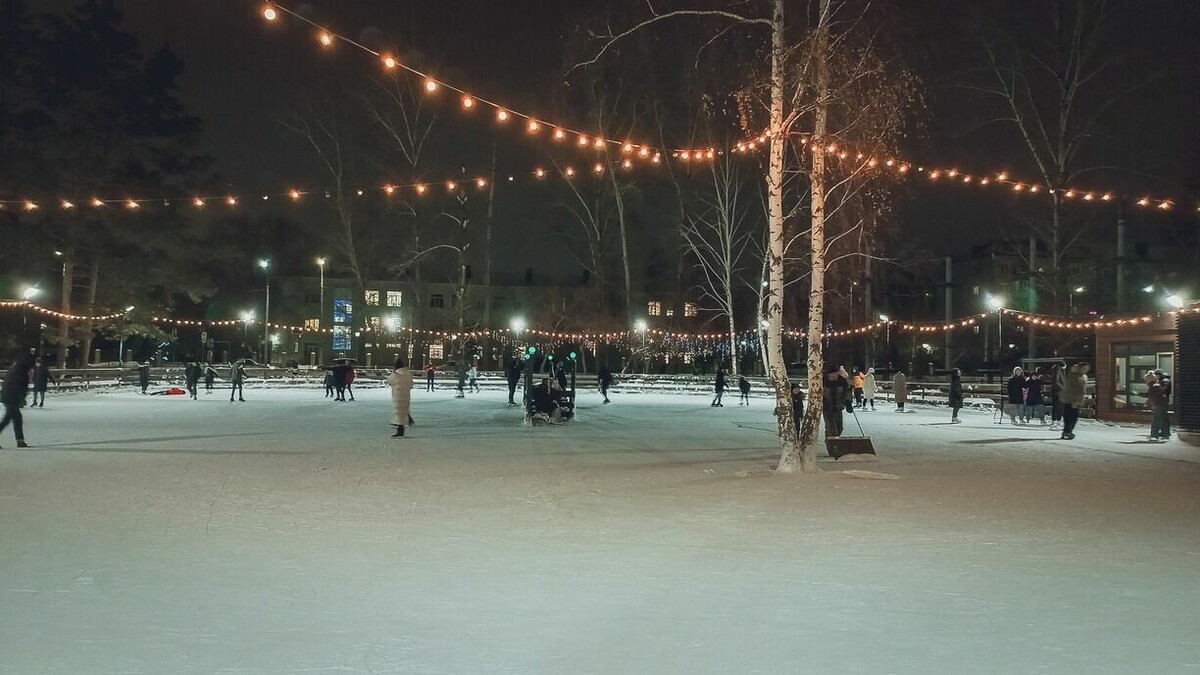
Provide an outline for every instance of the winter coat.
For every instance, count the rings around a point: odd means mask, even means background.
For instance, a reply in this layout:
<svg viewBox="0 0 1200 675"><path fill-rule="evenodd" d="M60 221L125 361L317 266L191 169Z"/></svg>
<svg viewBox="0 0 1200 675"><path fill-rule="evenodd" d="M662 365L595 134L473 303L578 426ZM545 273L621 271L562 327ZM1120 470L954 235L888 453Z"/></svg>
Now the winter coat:
<svg viewBox="0 0 1200 675"><path fill-rule="evenodd" d="M823 392L823 410L826 412L834 412L843 409L849 397L850 383L838 373L831 373L826 375Z"/></svg>
<svg viewBox="0 0 1200 675"><path fill-rule="evenodd" d="M234 384L241 384L245 381L246 373L244 363L238 360L231 368L230 381Z"/></svg>
<svg viewBox="0 0 1200 675"><path fill-rule="evenodd" d="M614 378L610 370L606 367L602 367L599 371L598 378L600 384L606 387L611 386Z"/></svg>
<svg viewBox="0 0 1200 675"><path fill-rule="evenodd" d="M393 405L393 424L402 425L408 424L410 413L411 393L413 385L413 374L407 368L395 369L389 376L387 381L390 388Z"/></svg>
<svg viewBox="0 0 1200 675"><path fill-rule="evenodd" d="M872 399L875 397L877 390L877 384L875 376L873 373L869 373L864 377L863 388L863 394L865 398Z"/></svg>
<svg viewBox="0 0 1200 675"><path fill-rule="evenodd" d="M33 370L33 385L34 391L43 392L47 389L49 382L56 381L52 374L48 365L43 363L39 366L35 366Z"/></svg>
<svg viewBox="0 0 1200 675"><path fill-rule="evenodd" d="M428 378L433 378L436 373L436 367L430 363L425 369L425 373Z"/></svg>
<svg viewBox="0 0 1200 675"><path fill-rule="evenodd" d="M1158 377L1158 381L1161 385L1163 389L1164 399L1165 403L1169 405L1171 394L1172 396L1172 379L1170 375L1164 371L1160 370L1156 370L1155 372Z"/></svg>
<svg viewBox="0 0 1200 675"><path fill-rule="evenodd" d="M204 365L204 376L206 385L211 385L217 375L216 370L209 364Z"/></svg>
<svg viewBox="0 0 1200 675"><path fill-rule="evenodd" d="M1064 403L1076 408L1082 407L1085 399L1087 376L1077 366L1071 368L1070 372L1065 377L1063 390L1060 394L1060 400Z"/></svg>
<svg viewBox="0 0 1200 675"><path fill-rule="evenodd" d="M715 387L715 393L723 393L726 387L726 378L724 372L719 369L716 374Z"/></svg>
<svg viewBox="0 0 1200 675"><path fill-rule="evenodd" d="M854 389L860 390L864 388L864 376L860 373L856 373L853 378L853 385Z"/></svg>
<svg viewBox="0 0 1200 675"><path fill-rule="evenodd" d="M1066 372L1061 366L1055 366L1052 373L1051 382L1051 392L1052 396L1060 396L1064 388Z"/></svg>
<svg viewBox="0 0 1200 675"><path fill-rule="evenodd" d="M555 366L555 381L561 390L565 391L568 387L568 383L564 365L560 363Z"/></svg>
<svg viewBox="0 0 1200 675"><path fill-rule="evenodd" d="M138 367L138 372L139 384L144 387L148 385L149 382L150 370L148 365L142 365Z"/></svg>
<svg viewBox="0 0 1200 675"><path fill-rule="evenodd" d="M893 379L893 392L895 403L905 403L907 400L907 389L906 391L907 381L906 376L901 372L897 372Z"/></svg>
<svg viewBox="0 0 1200 675"><path fill-rule="evenodd" d="M749 393L751 389L751 385L749 381L742 375L739 379L739 388L741 393L745 394Z"/></svg>
<svg viewBox="0 0 1200 675"><path fill-rule="evenodd" d="M477 367L473 366L468 369L468 376L469 380L476 380L478 377L478 372Z"/></svg>
<svg viewBox="0 0 1200 675"><path fill-rule="evenodd" d="M9 368L4 377L2 387L0 387L0 401L5 405L12 405L23 406L28 392L34 360L32 355L23 352L17 358L13 365Z"/></svg>
<svg viewBox="0 0 1200 675"><path fill-rule="evenodd" d="M188 362L185 367L185 378L186 382L189 387L196 385L201 375L202 367L199 363L193 362Z"/></svg>
<svg viewBox="0 0 1200 675"><path fill-rule="evenodd" d="M356 377L356 371L352 365L347 365L345 372L345 381L347 385L351 385L354 381Z"/></svg>
<svg viewBox="0 0 1200 675"><path fill-rule="evenodd" d="M951 378L949 392L949 406L957 408L961 408L964 400L961 378Z"/></svg>
<svg viewBox="0 0 1200 675"><path fill-rule="evenodd" d="M519 381L523 368L523 364L518 360L514 359L509 365L506 371L506 378L508 383L514 385Z"/></svg>
<svg viewBox="0 0 1200 675"><path fill-rule="evenodd" d="M1150 385L1147 394L1149 407L1153 410L1167 409L1167 402L1164 387L1156 381Z"/></svg>
<svg viewBox="0 0 1200 675"><path fill-rule="evenodd" d="M1040 405L1044 405L1044 396L1040 376L1036 375L1032 375L1027 379L1026 384L1027 389L1026 398L1026 404L1031 406Z"/></svg>
<svg viewBox="0 0 1200 675"><path fill-rule="evenodd" d="M792 390L791 395L793 410L794 422L798 432L801 427L803 417L805 396L802 390L797 387Z"/></svg>
<svg viewBox="0 0 1200 675"><path fill-rule="evenodd" d="M1019 375L1014 375L1008 380L1006 390L1008 402L1014 404L1023 404L1025 401L1025 394L1024 390L1027 386L1025 378Z"/></svg>

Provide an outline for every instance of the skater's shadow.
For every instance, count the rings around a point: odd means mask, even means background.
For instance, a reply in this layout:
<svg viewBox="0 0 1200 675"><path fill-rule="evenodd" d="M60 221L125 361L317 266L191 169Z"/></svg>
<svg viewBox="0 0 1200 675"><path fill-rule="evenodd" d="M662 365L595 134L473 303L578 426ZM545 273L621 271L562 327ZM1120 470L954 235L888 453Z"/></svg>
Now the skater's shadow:
<svg viewBox="0 0 1200 675"><path fill-rule="evenodd" d="M211 434L180 436L137 438L118 439L71 443L61 443L39 446L43 448L66 448L76 446L87 446L158 442L184 441L191 440L207 440L238 437L270 435L265 432L248 432L233 434Z"/></svg>
<svg viewBox="0 0 1200 675"><path fill-rule="evenodd" d="M1057 440L1049 437L1043 438L1001 438L983 439L963 440L957 441L957 443L966 444L982 445L1025 442L1038 442L1048 440Z"/></svg>

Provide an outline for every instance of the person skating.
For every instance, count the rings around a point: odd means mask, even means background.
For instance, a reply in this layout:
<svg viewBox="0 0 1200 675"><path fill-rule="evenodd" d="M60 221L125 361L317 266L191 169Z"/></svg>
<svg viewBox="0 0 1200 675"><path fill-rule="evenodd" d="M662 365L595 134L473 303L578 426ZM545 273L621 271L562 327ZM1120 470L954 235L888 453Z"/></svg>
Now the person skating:
<svg viewBox="0 0 1200 675"><path fill-rule="evenodd" d="M740 395L739 400L739 405L749 405L749 395L751 387L749 380L744 375L740 375L738 383Z"/></svg>
<svg viewBox="0 0 1200 675"><path fill-rule="evenodd" d="M897 412L904 412L904 406L907 400L907 380L903 370L898 370L893 378L893 395L897 408Z"/></svg>
<svg viewBox="0 0 1200 675"><path fill-rule="evenodd" d="M565 366L563 362L560 361L555 363L554 372L555 381L560 391L567 391L569 388L568 381L565 370Z"/></svg>
<svg viewBox="0 0 1200 675"><path fill-rule="evenodd" d="M793 382L790 391L793 408L793 421L798 440L801 431L803 422L804 402L805 397L800 382Z"/></svg>
<svg viewBox="0 0 1200 675"><path fill-rule="evenodd" d="M948 402L952 412L951 423L960 423L961 421L958 416L959 410L962 408L964 399L961 378L961 371L957 368L953 368L950 374L950 382L948 398Z"/></svg>
<svg viewBox="0 0 1200 675"><path fill-rule="evenodd" d="M332 368L330 367L323 366L322 369L324 371L323 384L325 392L324 397L326 398L330 398L334 397L335 388L333 378Z"/></svg>
<svg viewBox="0 0 1200 675"><path fill-rule="evenodd" d="M1025 409L1025 420L1030 423L1034 417L1038 419L1040 425L1045 426L1045 411L1042 373L1035 367L1026 380Z"/></svg>
<svg viewBox="0 0 1200 675"><path fill-rule="evenodd" d="M45 396L49 382L54 382L57 388L57 380L51 372L49 367L40 356L35 361L33 372L33 402L31 407L44 407Z"/></svg>
<svg viewBox="0 0 1200 675"><path fill-rule="evenodd" d="M481 390L477 382L478 378L478 367L474 364L472 364L468 370L468 388L474 393L479 393Z"/></svg>
<svg viewBox="0 0 1200 675"><path fill-rule="evenodd" d="M34 359L33 355L27 352L22 352L16 358L12 366L7 370L0 388L0 402L4 406L5 414L0 423L0 433L11 423L18 448L28 448L23 431L23 420L20 409L25 406L28 392L32 377Z"/></svg>
<svg viewBox="0 0 1200 675"><path fill-rule="evenodd" d="M864 378L863 391L864 400L870 405L870 410L875 411L875 397L877 390L877 384L875 376L875 369L872 367L868 369ZM865 403L863 409L866 410Z"/></svg>
<svg viewBox="0 0 1200 675"><path fill-rule="evenodd" d="M426 382L426 392L434 392L434 385L437 368L431 361L425 368Z"/></svg>
<svg viewBox="0 0 1200 675"><path fill-rule="evenodd" d="M598 380L600 391L603 397L603 403L607 404L611 402L607 395L607 391L611 386L614 378L610 370L606 365L602 365L599 370L598 375Z"/></svg>
<svg viewBox="0 0 1200 675"><path fill-rule="evenodd" d="M352 385L356 378L356 371L352 362L351 363L348 359L345 365L345 394L349 396L349 401L354 401L355 399L353 394Z"/></svg>
<svg viewBox="0 0 1200 675"><path fill-rule="evenodd" d="M1022 368L1015 366L1006 386L1006 411L1013 425L1022 423L1024 419L1026 380Z"/></svg>
<svg viewBox="0 0 1200 675"><path fill-rule="evenodd" d="M865 382L865 374L860 370L856 369L852 382L853 386L854 408L863 408L865 405L864 388Z"/></svg>
<svg viewBox="0 0 1200 675"><path fill-rule="evenodd" d="M1167 440L1169 436L1169 430L1167 422L1168 410L1165 389L1153 370L1145 374L1143 379L1147 386L1147 401L1152 412L1152 418L1149 436L1150 440Z"/></svg>
<svg viewBox="0 0 1200 675"><path fill-rule="evenodd" d="M204 365L204 375L206 391L206 395L211 395L214 387L214 381L218 373L211 363L206 362Z"/></svg>
<svg viewBox="0 0 1200 675"><path fill-rule="evenodd" d="M196 400L198 392L198 384L203 366L195 360L189 359L185 365L185 383L188 394L192 400Z"/></svg>
<svg viewBox="0 0 1200 675"><path fill-rule="evenodd" d="M138 378L141 395L146 395L149 384L150 372L150 368L148 363L140 363L138 369Z"/></svg>
<svg viewBox="0 0 1200 675"><path fill-rule="evenodd" d="M514 399L516 391L524 366L521 359L513 358L512 357L505 372L508 389L508 405L512 406L517 404Z"/></svg>
<svg viewBox="0 0 1200 675"><path fill-rule="evenodd" d="M822 409L826 430L826 438L841 436L843 431L843 415L847 401L850 400L850 384L842 374L843 370L830 365L824 384Z"/></svg>
<svg viewBox="0 0 1200 675"><path fill-rule="evenodd" d="M239 402L245 402L243 395L243 384L246 377L246 373L244 361L239 359L231 367L230 377L231 385L231 391L230 402L234 402L235 393Z"/></svg>
<svg viewBox="0 0 1200 675"><path fill-rule="evenodd" d="M716 372L714 388L715 388L715 397L711 403L711 407L724 407L721 401L726 385L726 377L722 368L718 365Z"/></svg>
<svg viewBox="0 0 1200 675"><path fill-rule="evenodd" d="M1050 429L1055 430L1059 429L1062 423L1062 417L1063 407L1060 397L1064 386L1066 373L1065 364L1061 363L1055 363L1052 368L1050 379L1051 421Z"/></svg>
<svg viewBox="0 0 1200 675"><path fill-rule="evenodd" d="M334 364L331 369L331 373L334 387L334 401L342 402L346 401L345 397L346 381L348 369L348 363L344 356L340 356L334 360Z"/></svg>
<svg viewBox="0 0 1200 675"><path fill-rule="evenodd" d="M393 425L396 429L392 437L404 437L406 424L411 426L412 422L411 411L411 393L413 386L413 376L402 359L397 359L392 372L387 379L390 388L393 405Z"/></svg>
<svg viewBox="0 0 1200 675"><path fill-rule="evenodd" d="M457 393L455 398L461 399L465 397L465 389L467 384L468 370L465 361L461 361L456 364L457 382Z"/></svg>
<svg viewBox="0 0 1200 675"><path fill-rule="evenodd" d="M1074 429L1078 421L1079 413L1085 402L1087 381L1087 373L1090 368L1089 364L1082 362L1071 367L1064 380L1064 387L1060 397L1063 404L1063 425L1061 439L1066 440L1071 440L1075 438Z"/></svg>

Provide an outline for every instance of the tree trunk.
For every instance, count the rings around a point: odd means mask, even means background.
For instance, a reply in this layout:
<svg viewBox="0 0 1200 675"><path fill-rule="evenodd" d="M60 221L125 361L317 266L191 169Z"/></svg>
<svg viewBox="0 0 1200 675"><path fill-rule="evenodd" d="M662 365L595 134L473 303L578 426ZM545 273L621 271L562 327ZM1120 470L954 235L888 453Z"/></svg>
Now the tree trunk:
<svg viewBox="0 0 1200 675"><path fill-rule="evenodd" d="M777 472L792 473L798 465L806 472L817 470L812 452L804 454L798 446L787 365L783 353L784 268L785 238L783 201L784 157L787 138L784 127L784 66L785 46L784 23L784 0L773 0L771 67L770 121L768 133L770 137L769 160L767 179L769 247L768 254L768 297L766 315L770 380L776 392L776 412L781 453Z"/></svg>
<svg viewBox="0 0 1200 675"><path fill-rule="evenodd" d="M739 376L739 365L738 350L735 320L733 309L732 285L733 281L731 276L726 276L726 296L725 294L726 307L730 309L727 314L730 346L731 350L731 357L730 371L733 376Z"/></svg>
<svg viewBox="0 0 1200 675"><path fill-rule="evenodd" d="M491 306L492 302L492 280L491 276L492 262L492 236L494 212L494 195L496 179L496 145L493 143L493 150L491 172L486 215L485 232L484 265L484 286L486 290L483 298L484 308L484 327L489 331L485 340L485 347L483 354L485 367L493 364L492 358L493 346L492 331L495 327L492 324Z"/></svg>
<svg viewBox="0 0 1200 675"><path fill-rule="evenodd" d="M74 282L74 263L72 259L73 251L64 251L62 269L62 297L59 311L65 315L69 315L71 311L71 298ZM58 344L59 350L59 361L60 367L66 367L69 348L71 341L69 329L71 324L65 316L61 320L59 326Z"/></svg>
<svg viewBox="0 0 1200 675"><path fill-rule="evenodd" d="M86 292L87 299L86 301L87 313L89 317L95 315L95 305L98 287L100 264L100 254L94 254L90 262L88 277L88 286ZM83 325L81 365L86 367L90 362L90 356L94 333L94 321L89 318Z"/></svg>

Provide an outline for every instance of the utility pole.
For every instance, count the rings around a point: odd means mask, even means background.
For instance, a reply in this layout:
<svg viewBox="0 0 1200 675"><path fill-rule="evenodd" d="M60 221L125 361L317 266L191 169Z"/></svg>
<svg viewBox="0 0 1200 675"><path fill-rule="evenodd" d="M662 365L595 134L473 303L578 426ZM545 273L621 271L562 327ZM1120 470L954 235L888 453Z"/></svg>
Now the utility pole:
<svg viewBox="0 0 1200 675"><path fill-rule="evenodd" d="M948 326L953 317L952 310L952 256L945 256L944 287L944 320ZM944 349L943 366L945 370L949 371L952 367L952 330L943 330L944 340Z"/></svg>
<svg viewBox="0 0 1200 675"><path fill-rule="evenodd" d="M1116 273L1116 307L1118 313L1126 311L1126 285L1127 279L1126 234L1125 204L1123 198L1117 201L1117 212Z"/></svg>
<svg viewBox="0 0 1200 675"><path fill-rule="evenodd" d="M1028 275L1029 297L1029 310L1032 314L1038 310L1036 283L1037 273L1037 237L1030 237L1029 244L1029 266ZM1036 357L1036 330L1034 324L1027 324L1027 357L1032 358Z"/></svg>

